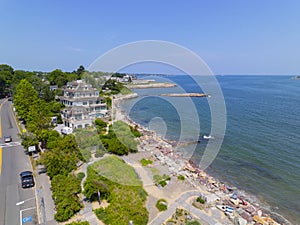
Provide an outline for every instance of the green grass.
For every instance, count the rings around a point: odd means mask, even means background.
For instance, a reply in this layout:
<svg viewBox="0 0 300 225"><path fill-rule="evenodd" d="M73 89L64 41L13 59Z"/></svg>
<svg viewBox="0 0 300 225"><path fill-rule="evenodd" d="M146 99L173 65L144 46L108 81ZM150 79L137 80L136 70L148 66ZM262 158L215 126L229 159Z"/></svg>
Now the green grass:
<svg viewBox="0 0 300 225"><path fill-rule="evenodd" d="M155 175L159 175L160 171L156 168L150 168L151 171L153 176Z"/></svg>
<svg viewBox="0 0 300 225"><path fill-rule="evenodd" d="M131 94L132 92L130 89L124 86L123 86L121 90L120 91L122 95Z"/></svg>
<svg viewBox="0 0 300 225"><path fill-rule="evenodd" d="M101 190L101 199L106 199L109 204L107 208L100 208L95 210L96 216L106 224L114 225L127 224L131 219L136 224L143 225L147 224L149 215L145 206L145 202L147 198L147 194L143 188L142 184L134 170L134 169L115 156L108 156L88 167L88 175L85 184L85 194L87 194L91 197L96 197L99 189Z"/></svg>
<svg viewBox="0 0 300 225"><path fill-rule="evenodd" d="M81 183L82 180L85 176L84 172L80 172L77 174L77 178Z"/></svg>
<svg viewBox="0 0 300 225"><path fill-rule="evenodd" d="M100 175L113 182L116 183L123 185L132 186L142 186L142 182L138 179L138 177L136 173L132 167L124 163L122 160L115 156L108 156L98 161L92 165L93 169Z"/></svg>

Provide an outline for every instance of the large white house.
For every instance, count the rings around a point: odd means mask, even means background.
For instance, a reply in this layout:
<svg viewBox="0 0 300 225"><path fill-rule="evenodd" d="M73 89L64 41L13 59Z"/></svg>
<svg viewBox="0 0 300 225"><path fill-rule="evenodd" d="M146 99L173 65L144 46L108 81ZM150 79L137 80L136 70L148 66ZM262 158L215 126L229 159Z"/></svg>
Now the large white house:
<svg viewBox="0 0 300 225"><path fill-rule="evenodd" d="M73 129L78 128L84 128L92 125L93 121L97 118L104 116L107 112L107 105L102 97L99 96L99 90L93 88L91 84L87 84L84 80L78 80L77 81L69 82L63 90L63 96L60 97L60 102L66 106L66 108L62 110L61 114L63 122L65 126L73 128Z"/></svg>

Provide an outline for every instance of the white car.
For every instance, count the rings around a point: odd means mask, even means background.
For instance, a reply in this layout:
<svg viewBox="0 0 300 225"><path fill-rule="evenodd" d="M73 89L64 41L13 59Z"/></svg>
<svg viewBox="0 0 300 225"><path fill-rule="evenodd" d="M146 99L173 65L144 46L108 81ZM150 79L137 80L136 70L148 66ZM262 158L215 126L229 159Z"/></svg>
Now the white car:
<svg viewBox="0 0 300 225"><path fill-rule="evenodd" d="M11 136L4 136L4 142L7 143L12 141L12 140Z"/></svg>
<svg viewBox="0 0 300 225"><path fill-rule="evenodd" d="M61 129L61 133L65 135L71 134L73 131L73 129L69 127L65 127Z"/></svg>

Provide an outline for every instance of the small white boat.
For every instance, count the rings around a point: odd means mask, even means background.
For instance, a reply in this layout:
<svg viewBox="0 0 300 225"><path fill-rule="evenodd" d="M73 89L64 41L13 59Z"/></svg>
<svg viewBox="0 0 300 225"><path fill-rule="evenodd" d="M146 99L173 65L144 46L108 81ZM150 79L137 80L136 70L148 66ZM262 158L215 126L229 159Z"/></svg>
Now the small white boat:
<svg viewBox="0 0 300 225"><path fill-rule="evenodd" d="M203 138L204 139L211 139L214 138L210 135L206 136L208 135L204 135Z"/></svg>

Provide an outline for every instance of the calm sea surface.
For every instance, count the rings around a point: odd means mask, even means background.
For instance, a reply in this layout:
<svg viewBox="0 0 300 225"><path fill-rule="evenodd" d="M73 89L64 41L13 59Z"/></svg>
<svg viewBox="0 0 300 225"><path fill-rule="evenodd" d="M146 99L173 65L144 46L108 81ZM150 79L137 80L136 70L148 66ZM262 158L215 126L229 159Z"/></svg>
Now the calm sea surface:
<svg viewBox="0 0 300 225"><path fill-rule="evenodd" d="M216 76L223 92L227 113L227 124L225 137L218 155L208 169L209 173L228 183L256 196L261 201L270 205L271 209L283 215L295 224L300 224L300 80L294 80L287 76ZM181 88L186 92L197 92L201 91L196 83L189 76L180 75L176 76L156 76L151 79L175 82L179 87L160 89L139 89L133 90L141 96L127 101L121 106L134 121L157 132L168 139L177 140L181 137L187 140L198 132L202 135L210 133L211 125L211 112L206 98L189 98L194 106L190 108L186 98L175 97L161 97L157 94L168 93L177 93ZM197 145L192 158L196 160L201 158L205 148L205 140ZM196 112L191 109L196 107Z"/></svg>

